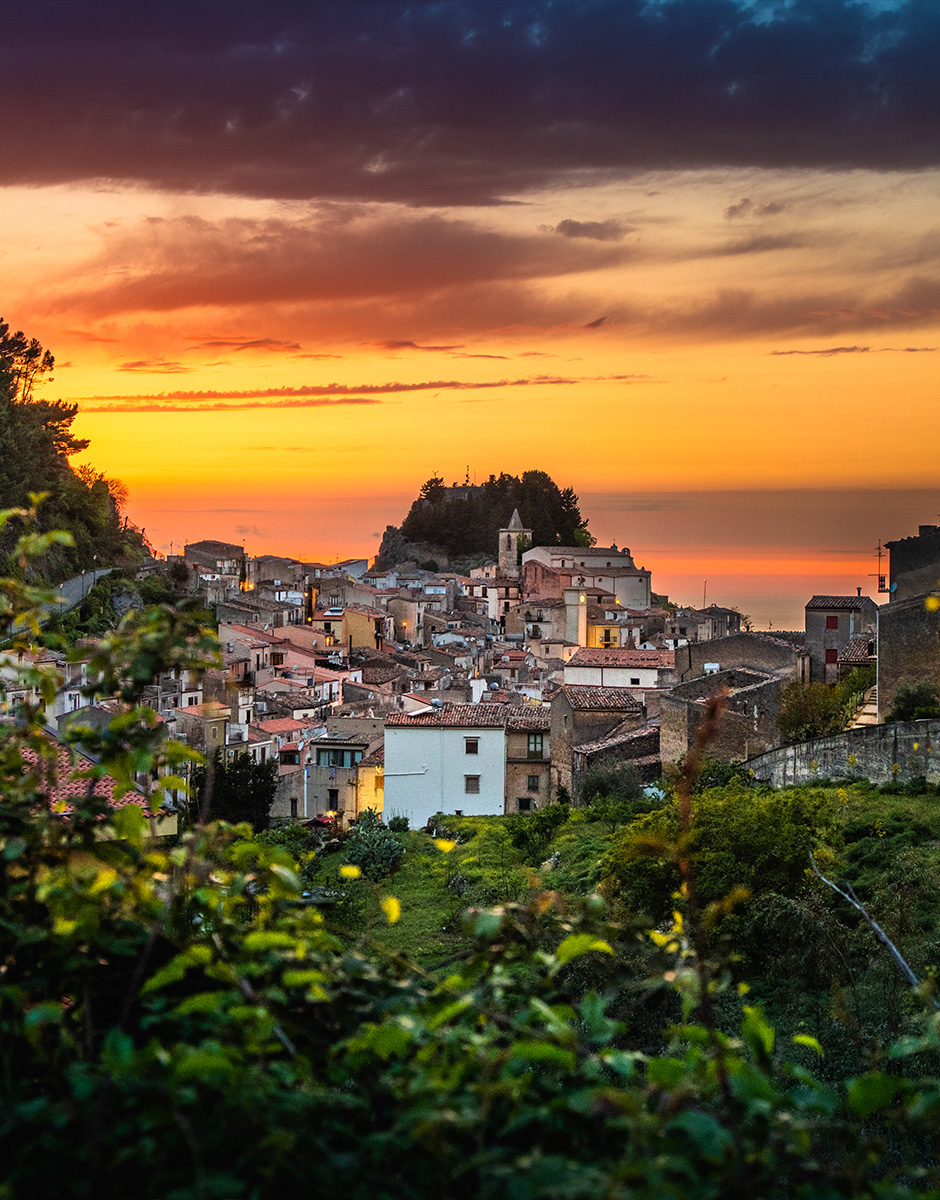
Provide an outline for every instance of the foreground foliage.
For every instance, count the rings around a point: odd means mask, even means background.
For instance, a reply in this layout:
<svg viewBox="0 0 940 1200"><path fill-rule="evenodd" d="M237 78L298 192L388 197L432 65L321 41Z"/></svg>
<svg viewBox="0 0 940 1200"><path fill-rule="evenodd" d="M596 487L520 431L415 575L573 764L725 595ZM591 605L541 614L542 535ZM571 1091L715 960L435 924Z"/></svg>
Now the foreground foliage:
<svg viewBox="0 0 940 1200"><path fill-rule="evenodd" d="M114 812L96 795L96 768L68 821L48 809L50 747L32 705L0 730L0 1172L6 1196L275 1197L332 1193L352 1198L483 1197L511 1200L613 1197L925 1197L937 1195L940 1029L936 1015L912 1017L914 1030L892 1045L869 1045L864 1065L850 1076L823 1077L814 1036L778 1039L760 1008L730 984L727 965L713 959L707 933L727 907L721 862L700 856L695 824L731 822L741 850L773 820L788 840L776 864L772 830L753 848L753 883L775 868L781 889L791 885L803 847L794 802L768 800L750 817L745 789L691 812L689 795L677 797L674 821L654 829L659 860L677 872L678 906L653 930L593 895L569 901L511 865L505 868L505 888L523 888L520 898L467 913L464 948L432 973L368 937L351 941L304 898L293 837L253 836L250 825L203 821L172 845L150 837L145 812L177 788L181 748L166 744L139 695L151 672L191 663L208 648L208 636L186 616L165 608L127 618L95 655L95 673L128 707L97 744L103 766L127 788L143 777L148 794ZM466 840L465 870L492 873L512 848L510 827L491 826ZM384 921L398 923L395 875L382 881ZM446 876L457 839L426 840ZM652 1001L670 1022L656 1031L633 1016ZM13 584L0 586L10 612L35 598ZM34 679L48 700L56 680Z"/></svg>

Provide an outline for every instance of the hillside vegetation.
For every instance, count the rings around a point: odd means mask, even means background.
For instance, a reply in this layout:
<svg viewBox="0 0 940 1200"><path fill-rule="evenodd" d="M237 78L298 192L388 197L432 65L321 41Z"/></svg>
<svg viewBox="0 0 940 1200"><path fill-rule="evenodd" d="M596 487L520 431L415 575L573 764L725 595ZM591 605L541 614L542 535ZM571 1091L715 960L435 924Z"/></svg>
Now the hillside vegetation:
<svg viewBox="0 0 940 1200"><path fill-rule="evenodd" d="M921 978L932 978L940 963L937 908L940 874L940 796L892 785L887 791L860 782L849 787L752 788L738 781L696 796L696 826L692 857L701 905L712 907L713 934L731 983L747 983L749 1001L761 1003L780 1036L813 1035L827 1053L821 1068L826 1075L861 1070L889 1039L911 1030L921 1006L860 915L813 874L809 857L811 849L823 873L849 884ZM424 830L400 835L405 850L396 869L379 884L364 878L341 882L342 846L316 859L309 877L337 887L338 902L323 910L343 937L367 935L391 951L408 954L429 971L441 970L475 944L466 910L526 902L546 888L569 907L601 895L625 928L669 928L681 886L680 873L669 849L678 834L679 817L672 797L643 814L599 799L585 810L555 806L521 817L443 818L445 853ZM675 993L665 987L652 994L642 957L654 949L647 938L631 936L621 946L622 970L639 974L620 999L655 1045L677 1013ZM389 890L401 901L401 919L388 926L379 903ZM723 1009L730 1031L739 1011L730 991Z"/></svg>

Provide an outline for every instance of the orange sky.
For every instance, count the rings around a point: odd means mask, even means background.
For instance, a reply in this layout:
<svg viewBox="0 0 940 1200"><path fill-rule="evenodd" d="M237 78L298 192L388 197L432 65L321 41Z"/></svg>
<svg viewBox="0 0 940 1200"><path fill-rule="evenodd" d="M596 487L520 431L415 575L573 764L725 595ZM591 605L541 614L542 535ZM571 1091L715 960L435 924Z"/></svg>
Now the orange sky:
<svg viewBox="0 0 940 1200"><path fill-rule="evenodd" d="M375 553L382 528L400 521L420 484L434 472L450 480L538 468L576 489L598 539L630 545L661 591L698 603L707 577L708 598L752 607L762 623L795 624L802 592L868 588L874 543L938 518L936 354L940 348L936 197L940 175L931 160L886 162L877 142L840 163L834 116L829 151L767 153L783 118L776 113L747 131L755 151L697 161L696 139L665 130L674 162L633 149L634 161L585 163L586 133L576 154L563 146L515 167L528 152L499 147L499 113L473 154L503 174L497 202L444 156L408 192L383 151L366 161L364 183L284 184L291 146L276 148L243 188L207 168L197 187L180 186L158 147L149 161L74 166L54 177L7 178L0 190L5 318L54 350L58 368L46 394L78 403L77 434L92 439L86 459L130 487L130 512L161 550L204 535L247 542L248 550L320 558ZM741 22L728 38L775 37L777 26L741 0ZM549 9L525 34L529 48L551 45ZM857 36L858 12L842 5L843 36ZM469 136L453 116L453 142ZM619 11L647 21L639 5Z"/></svg>

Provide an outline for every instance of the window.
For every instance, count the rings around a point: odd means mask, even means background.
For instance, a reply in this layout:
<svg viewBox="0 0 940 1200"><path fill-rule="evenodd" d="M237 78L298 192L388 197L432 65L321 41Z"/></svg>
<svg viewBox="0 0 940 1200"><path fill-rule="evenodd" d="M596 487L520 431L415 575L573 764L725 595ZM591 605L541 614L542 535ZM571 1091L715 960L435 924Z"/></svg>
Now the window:
<svg viewBox="0 0 940 1200"><path fill-rule="evenodd" d="M198 702L198 696L192 695L187 697L187 706L195 706Z"/></svg>
<svg viewBox="0 0 940 1200"><path fill-rule="evenodd" d="M828 615L826 618L826 630L838 630L839 626L839 619L838 615Z"/></svg>
<svg viewBox="0 0 940 1200"><path fill-rule="evenodd" d="M825 654L825 660L826 664L836 664L838 661L838 649L826 649Z"/></svg>
<svg viewBox="0 0 940 1200"><path fill-rule="evenodd" d="M336 810L338 807L339 790L335 788L330 788L328 791L328 803L330 810Z"/></svg>
<svg viewBox="0 0 940 1200"><path fill-rule="evenodd" d="M539 791L540 785L540 779L539 775L528 775L527 780L527 790L530 792L535 792Z"/></svg>
<svg viewBox="0 0 940 1200"><path fill-rule="evenodd" d="M477 738L465 738L465 753L468 755L478 755L478 747L479 743Z"/></svg>
<svg viewBox="0 0 940 1200"><path fill-rule="evenodd" d="M296 819L298 815L298 801L296 797L290 797L290 815L292 819Z"/></svg>
<svg viewBox="0 0 940 1200"><path fill-rule="evenodd" d="M636 686L640 684L640 677L630 677L630 683L632 686Z"/></svg>
<svg viewBox="0 0 940 1200"><path fill-rule="evenodd" d="M480 790L480 775L465 775L465 794L479 794Z"/></svg>
<svg viewBox="0 0 940 1200"><path fill-rule="evenodd" d="M464 816L463 815L463 810L457 809L456 808L454 815L454 816L459 818Z"/></svg>
<svg viewBox="0 0 940 1200"><path fill-rule="evenodd" d="M540 733L529 733L527 740L527 757L531 759L540 759L544 757L544 735Z"/></svg>
<svg viewBox="0 0 940 1200"><path fill-rule="evenodd" d="M519 812L527 812L531 811L532 805L531 797L522 797L517 800L517 808Z"/></svg>

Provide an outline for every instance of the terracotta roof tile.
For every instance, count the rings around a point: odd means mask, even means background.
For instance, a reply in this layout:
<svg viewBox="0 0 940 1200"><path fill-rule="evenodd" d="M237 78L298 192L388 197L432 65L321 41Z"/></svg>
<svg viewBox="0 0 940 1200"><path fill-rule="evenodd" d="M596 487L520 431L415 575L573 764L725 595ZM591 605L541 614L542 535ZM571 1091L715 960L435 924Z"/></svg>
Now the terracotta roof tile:
<svg viewBox="0 0 940 1200"><path fill-rule="evenodd" d="M568 665L572 667L586 666L625 667L671 669L675 667L675 653L669 650L647 650L629 649L622 647L599 648L581 647L568 661Z"/></svg>
<svg viewBox="0 0 940 1200"><path fill-rule="evenodd" d="M386 727L482 728L503 728L506 721L505 708L501 705L492 704L488 705L456 704L433 708L429 711L415 714L393 713L387 716L385 722Z"/></svg>
<svg viewBox="0 0 940 1200"><path fill-rule="evenodd" d="M642 705L637 701L633 689L617 687L601 687L567 684L558 690L565 695L572 707L576 709L602 711L642 711Z"/></svg>

